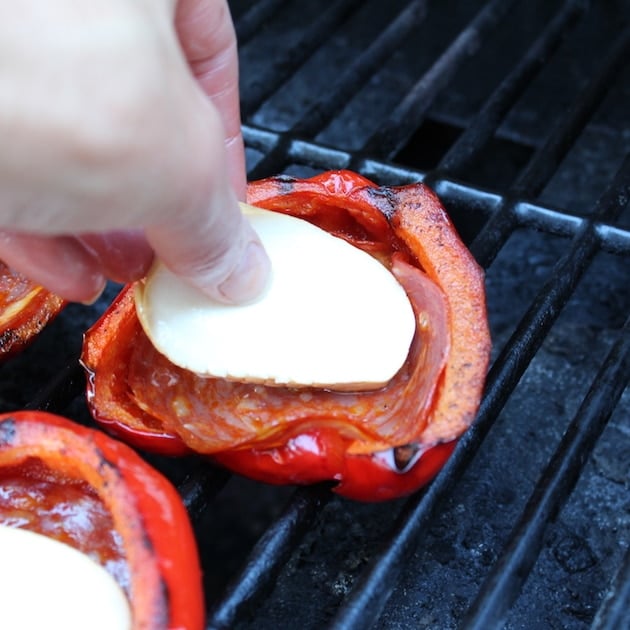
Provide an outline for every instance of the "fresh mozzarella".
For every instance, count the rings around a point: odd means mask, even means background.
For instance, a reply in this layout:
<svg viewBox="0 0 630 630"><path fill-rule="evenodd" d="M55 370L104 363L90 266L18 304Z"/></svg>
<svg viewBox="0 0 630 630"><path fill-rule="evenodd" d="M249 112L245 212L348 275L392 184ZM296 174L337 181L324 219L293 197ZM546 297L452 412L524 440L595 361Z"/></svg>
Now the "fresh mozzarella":
<svg viewBox="0 0 630 630"><path fill-rule="evenodd" d="M389 270L370 255L304 220L242 204L244 213L258 234L272 261L271 278L266 292L255 302L243 305L228 305L212 300L179 279L158 262L136 290L136 308L142 326L156 348L174 364L202 375L270 385L311 386L342 390L374 389L387 383L405 362L415 330L415 317L406 293Z"/></svg>
<svg viewBox="0 0 630 630"><path fill-rule="evenodd" d="M31 630L38 628L53 630L130 630L132 626L130 606L122 590L113 577L101 566L84 554L68 545L34 532L0 525L0 627L13 630Z"/></svg>

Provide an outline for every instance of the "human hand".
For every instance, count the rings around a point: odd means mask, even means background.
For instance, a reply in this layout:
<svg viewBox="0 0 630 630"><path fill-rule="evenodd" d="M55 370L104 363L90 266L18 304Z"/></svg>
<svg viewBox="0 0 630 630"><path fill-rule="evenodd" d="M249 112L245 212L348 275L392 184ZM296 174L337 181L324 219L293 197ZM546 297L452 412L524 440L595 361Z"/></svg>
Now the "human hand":
<svg viewBox="0 0 630 630"><path fill-rule="evenodd" d="M238 209L237 196L245 198L245 171L238 102L237 51L227 0L94 0L85 6L72 0L22 0L17 10L14 2L0 0L0 138L0 259L66 299L89 302L99 294L108 278L123 282L143 277L155 255L179 275L217 299L238 302L252 298L264 287L269 262L256 237Z"/></svg>

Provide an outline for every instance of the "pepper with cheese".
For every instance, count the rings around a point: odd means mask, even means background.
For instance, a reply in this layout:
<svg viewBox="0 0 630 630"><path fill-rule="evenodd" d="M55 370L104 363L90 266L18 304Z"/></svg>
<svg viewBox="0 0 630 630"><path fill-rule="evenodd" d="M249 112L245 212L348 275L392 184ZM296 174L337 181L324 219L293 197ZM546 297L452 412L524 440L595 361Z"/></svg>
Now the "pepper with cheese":
<svg viewBox="0 0 630 630"><path fill-rule="evenodd" d="M248 202L257 207L306 220L372 257L388 270L404 290L414 313L415 333L403 365L387 383L353 389L326 381L326 386L256 382L255 375L246 373L242 380L208 376L176 365L147 336L137 316L133 285L126 288L94 327L86 334L82 359L88 374L88 401L95 419L108 430L142 448L171 454L199 452L239 473L271 483L311 483L332 479L335 491L350 498L369 501L389 499L412 492L434 477L449 456L456 442L475 417L483 389L490 351L483 272L461 241L436 195L422 184L383 188L350 171L333 171L304 180L281 176L249 184ZM360 316L329 301L324 287L313 298L334 314L331 325L347 330ZM362 341L367 351L399 325L395 317L371 324ZM324 340L327 332L310 323L303 326L303 335L318 335ZM370 359L379 361L376 351Z"/></svg>

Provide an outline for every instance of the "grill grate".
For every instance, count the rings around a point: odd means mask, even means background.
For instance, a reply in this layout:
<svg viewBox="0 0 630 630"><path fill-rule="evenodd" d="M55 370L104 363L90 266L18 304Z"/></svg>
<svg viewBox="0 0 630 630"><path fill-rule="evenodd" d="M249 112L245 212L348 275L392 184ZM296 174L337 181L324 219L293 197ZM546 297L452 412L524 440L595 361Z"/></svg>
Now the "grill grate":
<svg viewBox="0 0 630 630"><path fill-rule="evenodd" d="M409 3L370 45L294 123L282 132L251 124L245 129L248 145L260 149L263 157L252 169L253 178L279 172L298 162L315 169L351 167L381 182L402 182L420 178L434 187L449 206L480 208L486 223L472 242L471 251L488 268L517 228L535 229L574 238L569 251L557 264L493 366L486 396L475 427L462 441L447 468L425 493L410 499L403 507L379 551L375 553L332 619L332 628L364 628L379 618L406 562L439 504L470 463L488 431L575 290L580 279L600 249L627 253L627 234L616 229L615 222L628 203L628 167L623 167L589 219L579 219L568 212L533 203L593 116L628 57L628 31L622 31L562 122L552 127L514 183L501 195L493 196L455 181L478 156L497 132L498 127L538 72L544 69L546 59L570 36L587 7L585 2L565 2L488 99L478 115L433 169L421 175L392 163L421 124L433 102L488 30L497 27L512 3L497 2L481 7L478 13L412 87L359 150L348 151L316 141L318 135L362 87L372 69L392 53L391 43L408 35L427 14L426 3ZM492 627L507 615L538 555L547 523L559 511L591 449L617 403L629 376L626 327L619 334L619 339L542 476L499 561L494 566L481 593L472 602L465 627ZM225 598L215 606L209 627L231 627L255 598L251 584L260 584L261 595L268 584L259 578L264 566L271 582L286 562L286 551L268 558L263 538ZM270 531L279 532L292 523L283 536L287 546L294 545L294 536L303 531L304 521L282 517ZM303 500L300 493L287 511L296 511ZM245 108L246 120L253 110ZM247 583L246 593L238 592Z"/></svg>
<svg viewBox="0 0 630 630"><path fill-rule="evenodd" d="M369 628L534 628L630 628L626 610L630 609L629 501L630 407L624 389L630 379L630 302L628 260L630 255L629 56L628 0L603 3L511 0L480 1L340 0L333 2L274 0L231 0L242 58L242 107L250 176L256 178L283 172L303 176L330 168L351 168L384 185L424 180L438 192L472 252L487 270L488 302L496 352L476 423L462 439L446 467L427 489L409 498L384 505L359 505L334 497L327 486L282 490L247 482L198 461L150 459L177 483L199 535L209 607L208 628ZM95 307L70 306L23 355L4 367L0 395L4 408L44 408L89 423L82 395L84 378L76 362L81 334L118 291L112 286Z"/></svg>
<svg viewBox="0 0 630 630"><path fill-rule="evenodd" d="M573 422L544 472L507 546L504 554L494 567L482 591L474 603L464 627L477 628L494 627L503 620L510 604L514 601L533 565L542 543L542 536L547 523L559 510L565 498L571 491L583 462L590 453L592 446L603 430L626 384L630 368L630 319L599 373Z"/></svg>

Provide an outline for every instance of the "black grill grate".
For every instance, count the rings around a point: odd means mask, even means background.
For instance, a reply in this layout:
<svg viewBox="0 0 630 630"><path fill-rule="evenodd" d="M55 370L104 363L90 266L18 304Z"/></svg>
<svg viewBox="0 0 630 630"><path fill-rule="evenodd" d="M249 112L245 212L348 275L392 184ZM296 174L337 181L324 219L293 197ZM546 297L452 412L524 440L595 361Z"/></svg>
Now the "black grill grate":
<svg viewBox="0 0 630 630"><path fill-rule="evenodd" d="M471 250L487 268L517 229L534 229L572 238L571 245L552 270L491 369L487 393L474 429L465 437L445 471L426 492L407 501L378 551L374 553L332 619L332 628L366 627L379 618L407 560L441 501L463 473L576 288L597 253L602 249L627 254L627 236L614 226L628 203L629 165L623 165L589 218L580 218L566 210L534 203L597 110L629 57L629 31L621 29L590 79L584 85L561 120L551 126L511 185L496 197L466 184L466 167L478 159L502 122L552 54L574 30L589 8L585 2L566 2L545 22L543 18L538 36L487 99L484 106L434 167L421 174L393 163L430 112L434 101L489 30L498 28L513 3L493 2L478 8L477 13L410 88L359 149L344 151L342 145L318 142L319 134L359 92L373 70L394 52L396 43L411 35L430 10L426 2L409 2L382 30L382 34L331 79L330 88L315 96L302 115L284 129L249 124L245 131L248 144L264 154L251 171L256 178L304 165L314 169L349 167L381 182L402 182L420 178L432 185L449 205L482 213L483 226L472 241ZM500 557L491 570L480 593L470 601L470 612L460 618L466 627L492 628L505 618L539 554L547 524L559 512L630 377L627 326L619 332L619 338L555 452L545 467ZM285 515L267 532L212 614L210 627L231 627L256 596L256 587L263 591L281 570L298 534L313 525L314 514L304 507L304 492L299 492ZM245 118L250 123L254 109L246 99ZM320 495L307 504L321 510ZM295 58L292 70L305 60Z"/></svg>
<svg viewBox="0 0 630 630"><path fill-rule="evenodd" d="M415 496L385 505L359 505L334 497L327 487L276 489L245 481L197 461L153 461L176 481L196 526L205 570L210 628L469 628L627 628L630 605L629 516L630 406L624 389L630 379L630 207L630 116L630 5L625 1L489 1L338 0L331 2L277 0L231 1L241 48L243 117L250 176L256 178L283 172L303 176L330 168L351 168L384 185L424 180L437 191L476 258L486 267L489 308L495 352L479 417L435 482ZM94 308L70 307L24 355L4 366L0 397L6 410L24 406L50 409L89 423L82 397L83 377L76 363L81 334L117 291L114 286Z"/></svg>

